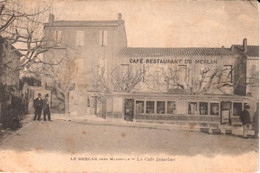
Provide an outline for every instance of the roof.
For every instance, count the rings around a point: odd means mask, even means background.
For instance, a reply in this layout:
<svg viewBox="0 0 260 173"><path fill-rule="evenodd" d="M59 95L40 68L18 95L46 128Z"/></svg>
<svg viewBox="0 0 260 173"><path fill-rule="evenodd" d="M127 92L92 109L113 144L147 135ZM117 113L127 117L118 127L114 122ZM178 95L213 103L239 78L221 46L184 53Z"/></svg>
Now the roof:
<svg viewBox="0 0 260 173"><path fill-rule="evenodd" d="M124 21L122 20L114 20L96 21L76 21L60 20L56 20L58 21L53 21L53 23L45 23L44 26L58 27L115 27L119 26L119 25L124 23Z"/></svg>
<svg viewBox="0 0 260 173"><path fill-rule="evenodd" d="M259 57L259 46L255 45L248 45L247 48L246 56L247 55L250 57ZM232 45L231 49L234 50L235 54L236 53L242 54L244 49L243 50L243 45Z"/></svg>
<svg viewBox="0 0 260 173"><path fill-rule="evenodd" d="M139 57L152 57L171 56L229 56L236 55L235 53L230 51L230 49L224 48L125 48L121 50L120 54L124 56L134 57L138 56Z"/></svg>

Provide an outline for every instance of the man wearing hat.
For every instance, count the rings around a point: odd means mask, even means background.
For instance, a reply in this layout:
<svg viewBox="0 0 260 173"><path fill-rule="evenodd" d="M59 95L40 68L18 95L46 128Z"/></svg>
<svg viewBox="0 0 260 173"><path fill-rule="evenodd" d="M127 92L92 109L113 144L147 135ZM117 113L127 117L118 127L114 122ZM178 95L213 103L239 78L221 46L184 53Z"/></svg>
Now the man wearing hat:
<svg viewBox="0 0 260 173"><path fill-rule="evenodd" d="M46 115L48 115L48 120L51 121L51 116L49 107L49 103L48 94L46 94L44 99L43 102L43 109L44 121L46 121Z"/></svg>
<svg viewBox="0 0 260 173"><path fill-rule="evenodd" d="M38 95L38 96L34 101L33 105L35 109L35 113L34 120L36 120L36 118L39 122L41 119L41 115L43 103L40 92Z"/></svg>
<svg viewBox="0 0 260 173"><path fill-rule="evenodd" d="M241 121L243 125L243 137L246 138L247 138L248 131L250 122L251 122L250 119L250 115L248 109L249 111L250 107L249 105L245 105L244 107L244 111L241 112L240 117Z"/></svg>

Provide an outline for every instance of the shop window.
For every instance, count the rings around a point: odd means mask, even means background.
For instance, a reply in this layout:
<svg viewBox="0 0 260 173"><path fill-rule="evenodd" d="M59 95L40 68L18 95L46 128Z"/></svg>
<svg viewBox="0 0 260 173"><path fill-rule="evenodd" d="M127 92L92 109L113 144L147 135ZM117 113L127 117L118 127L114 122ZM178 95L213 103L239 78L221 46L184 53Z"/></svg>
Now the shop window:
<svg viewBox="0 0 260 173"><path fill-rule="evenodd" d="M242 111L242 103L233 103L233 116L239 116Z"/></svg>
<svg viewBox="0 0 260 173"><path fill-rule="evenodd" d="M144 113L144 101L136 101L136 112L137 114L142 113Z"/></svg>
<svg viewBox="0 0 260 173"><path fill-rule="evenodd" d="M176 112L176 105L175 101L168 101L167 104L167 114L175 114Z"/></svg>
<svg viewBox="0 0 260 173"><path fill-rule="evenodd" d="M107 31L100 31L100 35L99 44L101 46L107 46Z"/></svg>
<svg viewBox="0 0 260 173"><path fill-rule="evenodd" d="M210 115L219 115L219 103L210 103Z"/></svg>
<svg viewBox="0 0 260 173"><path fill-rule="evenodd" d="M146 113L154 113L154 101L147 101L146 104Z"/></svg>
<svg viewBox="0 0 260 173"><path fill-rule="evenodd" d="M208 103L206 102L201 102L200 101L199 106L200 115L208 115Z"/></svg>
<svg viewBox="0 0 260 173"><path fill-rule="evenodd" d="M195 102L189 102L188 105L188 114L189 114L193 115L197 113L197 103Z"/></svg>
<svg viewBox="0 0 260 173"><path fill-rule="evenodd" d="M165 114L165 102L163 101L157 101L157 113L160 114Z"/></svg>
<svg viewBox="0 0 260 173"><path fill-rule="evenodd" d="M84 46L84 31L76 31L76 46Z"/></svg>

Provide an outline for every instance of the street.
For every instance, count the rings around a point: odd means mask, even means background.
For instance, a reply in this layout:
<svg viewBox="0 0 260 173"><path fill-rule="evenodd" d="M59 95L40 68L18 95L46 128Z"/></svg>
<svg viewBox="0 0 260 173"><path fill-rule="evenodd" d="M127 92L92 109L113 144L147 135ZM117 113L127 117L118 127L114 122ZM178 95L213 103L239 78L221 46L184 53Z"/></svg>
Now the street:
<svg viewBox="0 0 260 173"><path fill-rule="evenodd" d="M81 121L67 121L53 117L53 121L32 121L32 116L25 120L23 127L17 131L11 132L0 139L0 170L5 171L23 171L27 170L36 171L77 171L82 171L82 167L90 164L92 171L103 171L109 168L114 171L118 171L117 167L113 167L113 163L119 163L125 169L118 169L120 170L134 171L135 172L143 169L145 164L147 170L156 171L153 169L163 170L156 164L163 164L166 170L172 170L176 171L181 170L191 171L195 169L203 171L209 169L217 171L224 169L228 171L248 169L253 170L257 169L258 147L258 139L244 139L236 136L224 135L212 135L199 132L194 132L151 128L147 127L121 126L102 124L98 124ZM129 162L127 156L135 157L134 162ZM112 156L116 156L113 161L109 160ZM197 167L200 162L206 163ZM103 163L96 159L102 159ZM183 166L183 163L190 166Z"/></svg>
<svg viewBox="0 0 260 173"><path fill-rule="evenodd" d="M213 156L218 153L227 154L240 154L252 151L258 151L258 140L250 138L245 139L235 136L223 135L212 135L199 132L194 132L162 129L133 127L116 126L103 124L95 124L82 121L66 121L58 119L50 122L38 121L32 121L28 118L24 124L24 127L12 134L2 141L1 149L13 149L19 151L26 151L37 150L49 152L50 151L57 151L75 154L85 152L90 152L98 154L111 154L115 153L126 154L136 153L140 154L155 153L159 154L159 153L171 155L186 155L190 156L200 154L207 156Z"/></svg>

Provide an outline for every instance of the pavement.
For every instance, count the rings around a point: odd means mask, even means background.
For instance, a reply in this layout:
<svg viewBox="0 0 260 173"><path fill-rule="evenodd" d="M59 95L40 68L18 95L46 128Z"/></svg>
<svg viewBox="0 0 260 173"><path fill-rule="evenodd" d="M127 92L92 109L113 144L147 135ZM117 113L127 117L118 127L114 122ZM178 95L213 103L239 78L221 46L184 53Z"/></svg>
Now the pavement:
<svg viewBox="0 0 260 173"><path fill-rule="evenodd" d="M63 114L52 114L53 120L60 120L78 122L90 124L95 124L112 126L125 127L146 128L170 130L174 130L198 132L203 132L211 134L225 134L238 136L242 136L243 134L243 130L242 126L240 127L225 126L225 125L220 126L219 129L215 128L205 127L194 126L184 125L171 124L161 123L151 123L133 122L121 120L107 120L103 118L99 117L95 115L88 115L74 116L70 116ZM254 132L251 128L248 133L250 136L254 136Z"/></svg>
<svg viewBox="0 0 260 173"><path fill-rule="evenodd" d="M103 170L94 170L91 172L103 172L106 170L112 170L109 172L121 172L119 171L113 171L112 167L108 168L112 162L117 167L122 161L117 161L110 162L71 160L71 158L88 158L92 157L105 158L136 158L135 160L125 162L124 167L137 168L133 170L129 169L128 172L137 172L139 166L151 168L148 172L152 172L157 169L153 167L157 162L143 162L137 161L137 158L143 159L152 157L152 159L168 157L175 159L173 162L160 162L161 165L159 171L168 163L169 168L175 168L176 165L184 165L182 169L176 172L191 172L195 169L197 165L205 165L204 172L210 168L216 168L216 172L220 172L220 170L226 170L230 166L229 172L252 172L258 168L258 139L250 138L246 139L233 135L217 135L200 132L194 132L194 129L180 128L174 125L158 124L148 124L132 122L118 121L109 121L93 116L89 116L69 117L64 115L52 114L53 121L33 121L33 115L29 115L22 121L23 127L16 131L11 131L5 130L7 134L0 139L0 172L14 172L31 171L36 172L59 171L79 172L86 171L86 167L93 168L93 164L99 168L103 166ZM219 162L221 159L224 164L221 168ZM237 171L233 170L235 165ZM184 168L189 170L182 171Z"/></svg>
<svg viewBox="0 0 260 173"><path fill-rule="evenodd" d="M241 127L224 126L220 126L219 129L215 128L205 127L194 126L184 125L170 124L160 123L153 123L133 122L121 120L107 120L103 118L99 117L95 115L80 115L82 116L76 115L54 114L52 114L52 119L53 121L60 120L64 121L81 123L82 124L99 125L114 126L119 127L140 128L156 129L167 130L176 130L183 131L198 132L202 132L210 134L221 134L237 136L241 137L243 134L243 128ZM23 124L33 119L34 114L29 114L22 122ZM4 133L10 129L5 129L7 130L1 130L0 133L0 138ZM253 129L249 130L249 135L252 136L254 135Z"/></svg>

